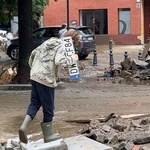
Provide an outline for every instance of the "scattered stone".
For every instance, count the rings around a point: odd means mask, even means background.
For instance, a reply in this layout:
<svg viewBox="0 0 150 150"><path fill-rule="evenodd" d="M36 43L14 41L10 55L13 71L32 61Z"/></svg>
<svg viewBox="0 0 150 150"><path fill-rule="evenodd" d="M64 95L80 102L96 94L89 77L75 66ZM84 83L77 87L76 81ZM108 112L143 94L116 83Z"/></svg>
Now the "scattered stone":
<svg viewBox="0 0 150 150"><path fill-rule="evenodd" d="M136 127L141 128L141 124L140 126L141 120L132 120L131 122L134 127Z"/></svg>
<svg viewBox="0 0 150 150"><path fill-rule="evenodd" d="M103 125L102 128L104 131L109 132L111 128L111 127L107 125Z"/></svg>
<svg viewBox="0 0 150 150"><path fill-rule="evenodd" d="M141 150L149 150L150 148L145 146L144 146L139 149Z"/></svg>
<svg viewBox="0 0 150 150"><path fill-rule="evenodd" d="M110 119L106 122L100 122L100 120L98 117L99 122L95 120L90 122L89 126L86 127L86 131L89 131L84 135L94 140L110 145L117 150L117 146L119 147L123 147L123 149L118 149L119 150L132 150L133 145L136 144L141 144L150 143L150 124L149 113L147 118L146 115L141 115L141 117L144 116L144 118L138 118L140 117L138 114L138 117L134 116L135 119L125 118L120 118L122 117L114 114L113 116L117 116ZM79 132L82 133L82 132L83 131Z"/></svg>
<svg viewBox="0 0 150 150"><path fill-rule="evenodd" d="M95 134L96 135L96 138L95 138L98 142L104 143L105 142L106 136L103 133L100 132L97 132ZM91 138L91 139L94 139L94 138ZM90 137L89 137L90 138Z"/></svg>
<svg viewBox="0 0 150 150"><path fill-rule="evenodd" d="M11 140L12 139L8 139L7 142L6 146L6 150L13 150L13 148L16 147L12 145Z"/></svg>
<svg viewBox="0 0 150 150"><path fill-rule="evenodd" d="M1 137L0 138L0 144L5 144L7 141L5 138Z"/></svg>
<svg viewBox="0 0 150 150"><path fill-rule="evenodd" d="M15 147L20 147L20 142L16 140L11 140L11 144Z"/></svg>
<svg viewBox="0 0 150 150"><path fill-rule="evenodd" d="M126 146L125 144L125 149L128 150L132 149L134 146L133 142L127 142Z"/></svg>
<svg viewBox="0 0 150 150"><path fill-rule="evenodd" d="M21 148L20 147L17 147L13 148L13 150L21 150Z"/></svg>
<svg viewBox="0 0 150 150"><path fill-rule="evenodd" d="M108 144L113 145L117 144L119 142L118 135L115 131L115 130L112 129L110 132L111 133L108 133L107 137L105 138L105 142L107 138Z"/></svg>
<svg viewBox="0 0 150 150"><path fill-rule="evenodd" d="M90 139L84 136L80 135L78 136L67 138L66 137L65 141L68 146L68 150L113 150L112 147L106 145L96 141Z"/></svg>

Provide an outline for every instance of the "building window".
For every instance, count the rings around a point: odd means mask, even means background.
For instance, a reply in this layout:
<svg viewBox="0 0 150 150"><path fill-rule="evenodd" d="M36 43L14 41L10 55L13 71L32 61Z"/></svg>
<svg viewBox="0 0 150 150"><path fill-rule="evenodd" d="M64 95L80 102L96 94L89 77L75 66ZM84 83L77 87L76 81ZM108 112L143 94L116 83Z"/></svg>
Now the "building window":
<svg viewBox="0 0 150 150"><path fill-rule="evenodd" d="M122 8L118 10L119 18L119 34L130 34L131 31L130 30L131 23L130 18L130 8Z"/></svg>

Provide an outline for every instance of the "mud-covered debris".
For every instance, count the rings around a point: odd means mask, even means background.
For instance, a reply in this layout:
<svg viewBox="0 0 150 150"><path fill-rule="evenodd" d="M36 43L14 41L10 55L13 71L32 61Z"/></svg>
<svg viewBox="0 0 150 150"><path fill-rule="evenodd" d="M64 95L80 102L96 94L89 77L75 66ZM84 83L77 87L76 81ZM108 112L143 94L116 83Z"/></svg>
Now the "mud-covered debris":
<svg viewBox="0 0 150 150"><path fill-rule="evenodd" d="M100 122L99 119L95 120L91 120L91 121L82 131L81 129L79 133L83 134L88 137L99 142L110 145L115 148L116 148L116 145L118 145L118 149L119 147L124 147L124 149L131 150L134 145L141 144L150 143L150 119L149 115L148 115L143 118L134 119L128 118L123 118L120 116L113 113L113 117L111 117L108 121L104 122ZM119 149L118 150L122 150L123 149ZM107 115L110 116L112 115Z"/></svg>

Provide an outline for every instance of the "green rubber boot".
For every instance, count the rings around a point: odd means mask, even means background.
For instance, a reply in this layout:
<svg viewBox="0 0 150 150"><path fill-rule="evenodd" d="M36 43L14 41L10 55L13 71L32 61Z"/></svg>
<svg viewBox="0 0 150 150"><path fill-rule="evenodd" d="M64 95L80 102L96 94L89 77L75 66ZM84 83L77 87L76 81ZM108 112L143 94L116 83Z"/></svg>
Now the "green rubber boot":
<svg viewBox="0 0 150 150"><path fill-rule="evenodd" d="M60 138L60 137L59 133L53 133L52 128L52 122L48 122L44 123L41 123L41 127L43 134L44 141L45 143L48 142L56 140Z"/></svg>
<svg viewBox="0 0 150 150"><path fill-rule="evenodd" d="M19 137L20 141L24 143L28 143L27 132L28 127L32 120L32 118L28 115L26 115L24 120L18 132L19 132Z"/></svg>

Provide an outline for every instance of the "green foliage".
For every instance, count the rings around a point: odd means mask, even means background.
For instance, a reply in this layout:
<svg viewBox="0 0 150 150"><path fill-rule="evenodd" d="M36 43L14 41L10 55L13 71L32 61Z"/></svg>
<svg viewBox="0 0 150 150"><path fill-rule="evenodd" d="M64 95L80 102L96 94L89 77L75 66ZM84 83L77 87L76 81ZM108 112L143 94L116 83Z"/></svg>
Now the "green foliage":
<svg viewBox="0 0 150 150"><path fill-rule="evenodd" d="M14 15L17 11L17 0L0 0L0 22L7 23L8 23L8 21L13 17L13 13Z"/></svg>
<svg viewBox="0 0 150 150"><path fill-rule="evenodd" d="M45 6L49 4L49 0L32 0L33 4L33 14L39 13L40 15L44 10Z"/></svg>
<svg viewBox="0 0 150 150"><path fill-rule="evenodd" d="M14 15L17 15L18 10L17 6L18 8L17 0L0 0L0 22L7 23L11 20ZM32 0L33 4L33 16L34 18L36 13L41 14L44 10L45 6L49 4L49 0ZM53 0L56 1L58 0Z"/></svg>

